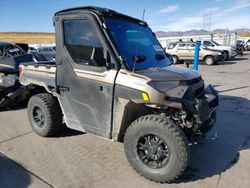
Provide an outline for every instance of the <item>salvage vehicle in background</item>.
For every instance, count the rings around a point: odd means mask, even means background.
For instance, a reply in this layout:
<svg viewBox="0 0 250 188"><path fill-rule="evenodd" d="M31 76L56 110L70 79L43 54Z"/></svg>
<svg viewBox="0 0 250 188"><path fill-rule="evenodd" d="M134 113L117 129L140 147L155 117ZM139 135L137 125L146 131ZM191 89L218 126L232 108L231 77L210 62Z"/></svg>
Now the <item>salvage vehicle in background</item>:
<svg viewBox="0 0 250 188"><path fill-rule="evenodd" d="M36 53L36 49L37 50L35 47L29 46L28 53Z"/></svg>
<svg viewBox="0 0 250 188"><path fill-rule="evenodd" d="M38 48L37 48L35 53L37 57L38 56L41 59L43 59L43 61L51 61L55 60L56 52L54 48L52 47L40 47Z"/></svg>
<svg viewBox="0 0 250 188"><path fill-rule="evenodd" d="M171 54L173 57L174 64L185 61L193 61L194 59L195 47L195 43L191 42L172 42L165 48L166 52ZM217 50L213 50L209 49L202 45L200 47L199 56L199 60L203 62L208 65L212 65L216 64L220 61L222 61L224 60L224 56L222 51Z"/></svg>
<svg viewBox="0 0 250 188"><path fill-rule="evenodd" d="M236 45L236 51L237 55L243 55L243 53L245 49L245 44L243 40L237 40Z"/></svg>
<svg viewBox="0 0 250 188"><path fill-rule="evenodd" d="M30 94L30 90L26 87L21 85L19 82L19 77L18 79L19 73L19 66L21 63L30 62L37 62L39 59L35 56L32 54L28 54L19 46L15 44L7 42L0 42L0 107L6 107L24 102L28 98Z"/></svg>
<svg viewBox="0 0 250 188"><path fill-rule="evenodd" d="M199 40L195 42L200 42L200 43L208 48L208 49L219 50L224 52L224 60L227 60L233 58L237 55L235 47L231 46L220 45L220 44L212 40Z"/></svg>
<svg viewBox="0 0 250 188"><path fill-rule="evenodd" d="M181 68L173 67L165 52L146 22L128 16L108 9L95 7L80 7L57 12L54 17L54 22L56 33L56 62L48 62L44 64L28 63L20 65L20 82L27 87L36 87L40 91L30 98L28 105L28 115L31 127L38 135L47 137L56 134L60 129L64 120L68 127L79 131L86 132L124 143L126 157L135 170L148 179L158 182L169 182L174 180L182 174L188 165L190 155L188 139L196 135L204 135L213 127L216 120L216 109L218 105L218 96L212 86L204 87L204 82L199 72Z"/></svg>

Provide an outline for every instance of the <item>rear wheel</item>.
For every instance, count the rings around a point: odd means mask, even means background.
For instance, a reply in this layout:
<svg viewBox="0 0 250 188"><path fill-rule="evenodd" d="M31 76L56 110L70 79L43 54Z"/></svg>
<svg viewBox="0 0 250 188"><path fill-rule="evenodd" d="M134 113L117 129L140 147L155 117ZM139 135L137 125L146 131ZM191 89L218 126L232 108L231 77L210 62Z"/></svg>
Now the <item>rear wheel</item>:
<svg viewBox="0 0 250 188"><path fill-rule="evenodd" d="M213 56L209 56L205 57L204 61L206 65L214 65L215 64L215 60Z"/></svg>
<svg viewBox="0 0 250 188"><path fill-rule="evenodd" d="M29 100L28 107L28 115L31 126L35 133L41 136L46 137L52 136L57 133L62 126L62 112L59 104L56 98L51 95L46 93L41 93L43 94L38 94L34 96Z"/></svg>
<svg viewBox="0 0 250 188"><path fill-rule="evenodd" d="M224 55L223 53L224 57L224 60L228 60L229 59L229 55L228 51L224 51Z"/></svg>
<svg viewBox="0 0 250 188"><path fill-rule="evenodd" d="M189 152L189 148L186 137L182 130L179 126L174 124L171 120L164 116L154 115L148 115L140 118L134 121L127 130L125 136L124 141L124 145L125 151L127 158L131 165L138 173L147 178L153 181L160 182L170 182L174 180L180 176L184 171L188 164Z"/></svg>

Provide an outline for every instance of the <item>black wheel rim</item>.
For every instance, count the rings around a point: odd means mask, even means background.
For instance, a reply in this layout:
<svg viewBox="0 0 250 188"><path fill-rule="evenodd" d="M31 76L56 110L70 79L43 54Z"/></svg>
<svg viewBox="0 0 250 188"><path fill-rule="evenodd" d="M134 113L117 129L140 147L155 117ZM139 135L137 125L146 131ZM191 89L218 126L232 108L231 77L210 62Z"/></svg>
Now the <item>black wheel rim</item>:
<svg viewBox="0 0 250 188"><path fill-rule="evenodd" d="M137 153L141 161L147 166L154 169L159 168L161 168L167 164L169 160L170 156L169 150L167 145L162 138L152 134L148 134L139 138L138 142L137 143Z"/></svg>
<svg viewBox="0 0 250 188"><path fill-rule="evenodd" d="M33 119L36 125L40 128L44 127L45 125L45 118L44 114L42 110L39 106L35 106L33 109Z"/></svg>

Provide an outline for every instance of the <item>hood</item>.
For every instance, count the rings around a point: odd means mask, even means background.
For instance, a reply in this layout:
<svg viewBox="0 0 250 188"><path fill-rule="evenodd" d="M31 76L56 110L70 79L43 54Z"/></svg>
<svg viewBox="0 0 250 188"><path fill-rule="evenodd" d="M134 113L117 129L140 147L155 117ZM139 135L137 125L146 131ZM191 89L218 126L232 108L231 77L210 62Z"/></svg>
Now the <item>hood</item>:
<svg viewBox="0 0 250 188"><path fill-rule="evenodd" d="M223 52L223 50L219 49L205 48L203 50L215 52Z"/></svg>
<svg viewBox="0 0 250 188"><path fill-rule="evenodd" d="M209 47L209 46L206 48L212 49L225 50L231 50L231 46L219 46Z"/></svg>
<svg viewBox="0 0 250 188"><path fill-rule="evenodd" d="M145 76L153 80L154 81L176 81L187 80L191 80L200 77L200 75L198 72L184 68L180 68L172 66L166 66L168 67L158 68L152 68L145 70L136 71L137 74Z"/></svg>

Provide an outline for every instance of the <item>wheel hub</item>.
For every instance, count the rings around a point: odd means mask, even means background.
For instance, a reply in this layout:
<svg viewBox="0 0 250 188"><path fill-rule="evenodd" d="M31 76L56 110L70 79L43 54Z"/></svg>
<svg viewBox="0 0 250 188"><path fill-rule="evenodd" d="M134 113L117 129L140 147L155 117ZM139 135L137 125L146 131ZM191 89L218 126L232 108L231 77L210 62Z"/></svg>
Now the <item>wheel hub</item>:
<svg viewBox="0 0 250 188"><path fill-rule="evenodd" d="M33 119L37 126L40 128L44 127L45 123L45 118L44 114L42 110L39 106L35 106L33 109Z"/></svg>

